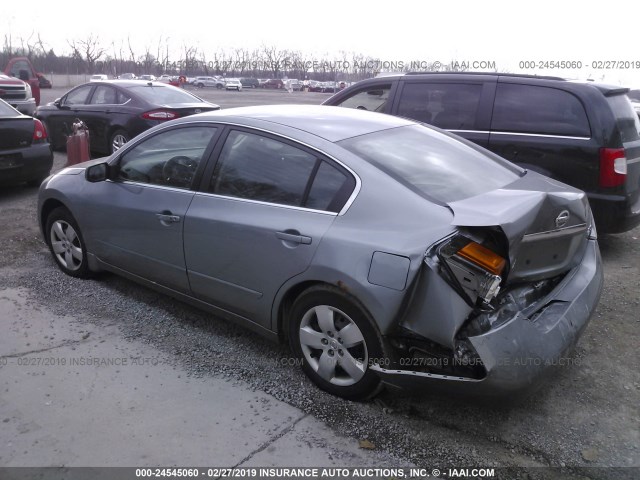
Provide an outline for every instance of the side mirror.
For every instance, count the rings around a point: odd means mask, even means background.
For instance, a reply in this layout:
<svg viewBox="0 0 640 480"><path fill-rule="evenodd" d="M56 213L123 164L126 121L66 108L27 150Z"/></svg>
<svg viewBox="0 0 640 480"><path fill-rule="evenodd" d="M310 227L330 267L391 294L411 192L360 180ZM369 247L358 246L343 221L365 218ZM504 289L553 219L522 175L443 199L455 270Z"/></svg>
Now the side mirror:
<svg viewBox="0 0 640 480"><path fill-rule="evenodd" d="M88 182L95 183L107 180L109 172L109 167L106 162L93 165L87 168L86 173L86 178Z"/></svg>

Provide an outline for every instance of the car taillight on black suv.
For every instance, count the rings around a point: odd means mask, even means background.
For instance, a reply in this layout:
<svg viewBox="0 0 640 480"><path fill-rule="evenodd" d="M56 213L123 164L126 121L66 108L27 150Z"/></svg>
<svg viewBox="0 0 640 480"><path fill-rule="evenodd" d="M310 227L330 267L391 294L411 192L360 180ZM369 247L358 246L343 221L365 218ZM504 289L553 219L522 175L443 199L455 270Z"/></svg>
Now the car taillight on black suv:
<svg viewBox="0 0 640 480"><path fill-rule="evenodd" d="M640 224L640 121L627 96L628 89L589 82L568 81L561 78L511 74L438 72L434 73L412 73L388 76L361 81L339 92L323 104L374 111L406 117L444 129L469 140L521 166L583 190L587 193L599 231L607 233L625 232Z"/></svg>

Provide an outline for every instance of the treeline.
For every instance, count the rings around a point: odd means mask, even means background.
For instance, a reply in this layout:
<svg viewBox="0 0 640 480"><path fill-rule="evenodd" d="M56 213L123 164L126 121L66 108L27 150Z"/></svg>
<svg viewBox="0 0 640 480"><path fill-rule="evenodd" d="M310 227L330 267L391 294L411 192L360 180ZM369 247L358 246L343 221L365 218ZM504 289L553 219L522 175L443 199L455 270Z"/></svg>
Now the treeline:
<svg viewBox="0 0 640 480"><path fill-rule="evenodd" d="M313 56L300 51L288 50L265 45L256 49L237 48L228 50L220 49L212 52L201 50L196 46L183 45L179 52L167 39L160 38L154 48L147 46L141 51L128 40L104 45L97 36L91 35L87 38L67 40L68 51L58 54L48 47L39 34L33 34L27 38L5 35L0 57L0 67L4 66L10 58L17 56L27 56L39 72L62 74L105 74L116 76L125 73L162 75L162 74L191 76L204 75L217 75L231 77L282 78L312 79L321 81L338 80L354 81L372 77L382 72L429 71L464 71L468 68L455 62L445 63L420 59L410 60L375 58L352 52L341 52L336 56Z"/></svg>

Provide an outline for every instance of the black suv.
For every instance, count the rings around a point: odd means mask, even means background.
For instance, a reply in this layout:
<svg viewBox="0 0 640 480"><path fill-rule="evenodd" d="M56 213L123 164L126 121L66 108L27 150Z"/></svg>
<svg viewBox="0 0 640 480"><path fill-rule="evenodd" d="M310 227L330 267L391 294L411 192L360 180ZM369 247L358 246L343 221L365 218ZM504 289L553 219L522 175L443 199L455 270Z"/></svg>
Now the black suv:
<svg viewBox="0 0 640 480"><path fill-rule="evenodd" d="M587 82L568 81L560 78L509 74L454 73L400 74L361 81L331 97L323 104L370 110L409 118L445 129L474 142L523 167L541 173L587 192L598 228L602 232L617 233L630 230L640 223L640 121L626 95L629 89Z"/></svg>

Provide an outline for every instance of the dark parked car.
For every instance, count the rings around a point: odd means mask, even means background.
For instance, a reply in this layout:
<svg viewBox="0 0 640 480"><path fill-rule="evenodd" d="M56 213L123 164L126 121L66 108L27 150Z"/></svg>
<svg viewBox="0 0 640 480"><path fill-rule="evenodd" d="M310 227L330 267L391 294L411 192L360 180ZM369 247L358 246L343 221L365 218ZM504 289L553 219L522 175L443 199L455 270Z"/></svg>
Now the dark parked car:
<svg viewBox="0 0 640 480"><path fill-rule="evenodd" d="M93 160L59 172L40 187L38 207L40 225L57 266L70 275L83 278L100 269L116 272L249 327L273 339L287 340L308 376L323 390L358 400L376 393L382 382L402 386L445 384L472 392L509 395L532 386L551 365L557 365L579 338L599 300L603 279L600 256L589 205L584 192L519 167L461 138L406 119L355 110L306 105L249 107L207 113L170 122L142 134L108 159Z"/></svg>
<svg viewBox="0 0 640 480"><path fill-rule="evenodd" d="M324 93L334 93L339 90L338 89L335 82L323 82L322 84L321 91Z"/></svg>
<svg viewBox="0 0 640 480"><path fill-rule="evenodd" d="M308 91L311 92L322 92L323 90L323 83L318 81L316 81L310 80L308 86Z"/></svg>
<svg viewBox="0 0 640 480"><path fill-rule="evenodd" d="M440 127L468 139L529 170L533 170L586 191L600 232L616 233L630 230L640 223L640 122L625 94L628 89L589 82L567 81L559 78L521 75L465 73L430 73L397 75L366 80L351 86L331 97L324 104L378 111L413 119Z"/></svg>
<svg viewBox="0 0 640 480"><path fill-rule="evenodd" d="M53 162L53 153L47 138L47 132L41 121L21 113L2 100L0 100L0 184L5 185L26 182L30 185L37 186L49 175Z"/></svg>
<svg viewBox="0 0 640 480"><path fill-rule="evenodd" d="M261 87L267 89L283 89L284 87L284 83L282 80L278 79L270 79L263 83L262 83Z"/></svg>
<svg viewBox="0 0 640 480"><path fill-rule="evenodd" d="M243 88L258 88L261 86L259 80L255 78L241 78L240 80Z"/></svg>
<svg viewBox="0 0 640 480"><path fill-rule="evenodd" d="M51 104L39 107L36 113L37 118L45 122L54 149L66 146L66 136L70 134L73 121L78 118L88 126L90 134L90 143L92 151L109 154L115 151L135 136L148 129L165 121L202 112L219 109L218 105L209 103L186 91L160 82L149 82L116 80L93 82L76 87Z"/></svg>

